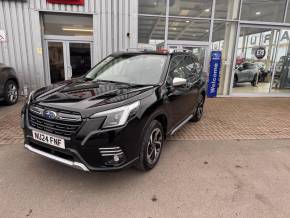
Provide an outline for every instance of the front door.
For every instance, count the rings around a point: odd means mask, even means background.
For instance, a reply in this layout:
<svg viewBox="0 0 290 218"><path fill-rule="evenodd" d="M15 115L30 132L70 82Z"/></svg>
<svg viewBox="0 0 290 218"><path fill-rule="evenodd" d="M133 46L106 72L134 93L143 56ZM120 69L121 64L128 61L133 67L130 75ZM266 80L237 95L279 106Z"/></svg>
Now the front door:
<svg viewBox="0 0 290 218"><path fill-rule="evenodd" d="M92 55L91 42L72 41L68 41L46 40L47 48L47 70L49 73L49 77L50 83L54 83L73 78L78 77L85 74L92 66Z"/></svg>

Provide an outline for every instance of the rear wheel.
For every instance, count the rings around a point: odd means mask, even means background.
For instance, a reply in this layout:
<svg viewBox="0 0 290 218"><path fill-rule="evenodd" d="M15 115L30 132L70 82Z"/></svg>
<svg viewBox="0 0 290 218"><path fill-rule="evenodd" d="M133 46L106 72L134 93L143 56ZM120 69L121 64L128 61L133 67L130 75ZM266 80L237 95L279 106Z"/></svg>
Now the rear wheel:
<svg viewBox="0 0 290 218"><path fill-rule="evenodd" d="M163 128L161 124L161 123L156 120L153 120L150 124L146 131L145 136L142 142L140 156L140 160L136 163L135 167L141 170L146 171L153 169L158 162L161 154L164 141L164 135Z"/></svg>
<svg viewBox="0 0 290 218"><path fill-rule="evenodd" d="M18 87L15 81L11 80L8 80L5 85L4 92L4 102L8 105L12 105L16 103L18 99L19 92L18 91Z"/></svg>
<svg viewBox="0 0 290 218"><path fill-rule="evenodd" d="M256 86L258 83L258 74L256 74L253 79L253 81L251 81L251 85L254 86Z"/></svg>
<svg viewBox="0 0 290 218"><path fill-rule="evenodd" d="M204 110L205 97L204 95L200 95L198 101L198 103L192 118L191 121L193 122L197 122L202 118Z"/></svg>

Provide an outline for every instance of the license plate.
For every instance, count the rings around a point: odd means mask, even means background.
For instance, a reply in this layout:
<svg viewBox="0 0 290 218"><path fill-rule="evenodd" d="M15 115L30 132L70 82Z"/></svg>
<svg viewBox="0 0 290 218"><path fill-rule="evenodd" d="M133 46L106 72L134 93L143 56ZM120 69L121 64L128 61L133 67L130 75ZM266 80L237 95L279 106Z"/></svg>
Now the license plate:
<svg viewBox="0 0 290 218"><path fill-rule="evenodd" d="M34 139L41 142L54 146L60 148L65 149L65 143L64 139L49 135L50 134L45 134L40 132L34 131L32 131L33 135L33 139Z"/></svg>

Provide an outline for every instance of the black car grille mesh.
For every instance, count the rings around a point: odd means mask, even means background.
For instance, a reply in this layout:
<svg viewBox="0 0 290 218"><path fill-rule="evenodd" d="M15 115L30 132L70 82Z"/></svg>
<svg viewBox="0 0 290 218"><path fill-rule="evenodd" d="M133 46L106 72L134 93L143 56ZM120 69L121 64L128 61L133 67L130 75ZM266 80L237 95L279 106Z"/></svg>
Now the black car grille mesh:
<svg viewBox="0 0 290 218"><path fill-rule="evenodd" d="M82 121L73 121L53 120L49 120L37 114L33 113L30 110L28 116L30 125L34 128L58 135L70 137L69 136L76 134L82 123Z"/></svg>

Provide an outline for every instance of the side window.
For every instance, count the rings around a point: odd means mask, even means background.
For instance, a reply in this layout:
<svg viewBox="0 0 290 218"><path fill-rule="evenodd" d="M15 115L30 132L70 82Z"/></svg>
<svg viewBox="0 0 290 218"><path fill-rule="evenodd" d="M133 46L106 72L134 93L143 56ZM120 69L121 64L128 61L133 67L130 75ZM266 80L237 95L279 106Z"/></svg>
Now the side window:
<svg viewBox="0 0 290 218"><path fill-rule="evenodd" d="M186 75L184 71L184 56L176 56L172 58L170 65L168 78L168 82L172 83L173 79L173 78L177 77L186 79Z"/></svg>
<svg viewBox="0 0 290 218"><path fill-rule="evenodd" d="M201 66L196 58L189 56L188 55L185 59L185 68L187 71L187 78L188 82L192 83L199 79L201 70Z"/></svg>

